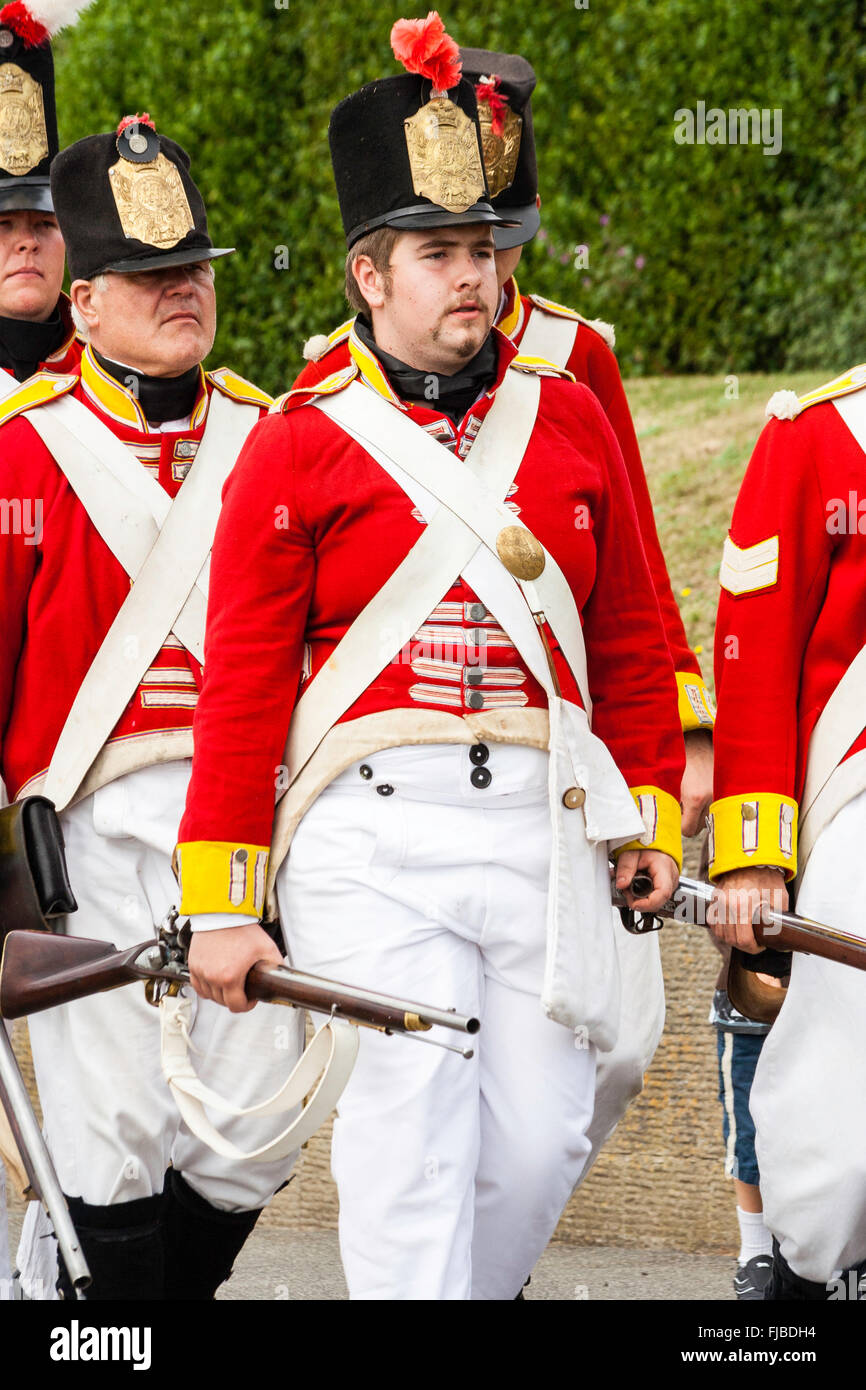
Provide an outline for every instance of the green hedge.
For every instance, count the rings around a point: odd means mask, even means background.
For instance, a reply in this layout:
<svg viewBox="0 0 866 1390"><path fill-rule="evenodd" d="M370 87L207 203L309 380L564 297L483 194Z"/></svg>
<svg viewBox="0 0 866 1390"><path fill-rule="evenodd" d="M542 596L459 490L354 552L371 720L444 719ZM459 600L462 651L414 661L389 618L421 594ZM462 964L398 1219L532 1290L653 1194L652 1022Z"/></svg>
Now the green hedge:
<svg viewBox="0 0 866 1390"><path fill-rule="evenodd" d="M533 109L540 157L544 234L525 253L520 282L528 288L615 322L624 372L740 371L849 365L863 357L860 323L866 287L864 160L866 144L862 76L866 46L862 6L850 0L590 0L584 10L570 0L538 0L526 5L495 3L485 16L475 0L455 0L441 11L450 32L463 43L525 53L540 74ZM57 44L58 100L62 142L113 127L125 112L146 110L193 154L193 171L207 200L214 241L239 248L218 270L221 316L216 355L273 390L284 389L298 368L302 340L343 320L343 244L325 137L330 108L361 82L398 71L387 41L393 19L425 10L361 0L339 8L307 0L152 0L135 7L99 0ZM782 153L768 158L758 145L677 144L675 111L708 107L782 109Z"/></svg>

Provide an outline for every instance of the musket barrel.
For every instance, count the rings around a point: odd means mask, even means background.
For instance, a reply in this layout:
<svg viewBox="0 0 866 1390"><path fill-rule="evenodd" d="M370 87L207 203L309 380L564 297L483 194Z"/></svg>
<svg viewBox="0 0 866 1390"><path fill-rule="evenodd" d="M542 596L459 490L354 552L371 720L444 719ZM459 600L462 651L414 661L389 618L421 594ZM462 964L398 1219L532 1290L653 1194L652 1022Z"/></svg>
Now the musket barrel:
<svg viewBox="0 0 866 1390"><path fill-rule="evenodd" d="M314 1011L337 1014L359 1022L368 1022L372 1027L394 1028L404 1031L419 1031L435 1025L470 1034L478 1033L480 1026L479 1019L392 996L330 980L289 967L272 965L262 962L254 967L247 976L246 989L249 997L272 1001L282 998Z"/></svg>

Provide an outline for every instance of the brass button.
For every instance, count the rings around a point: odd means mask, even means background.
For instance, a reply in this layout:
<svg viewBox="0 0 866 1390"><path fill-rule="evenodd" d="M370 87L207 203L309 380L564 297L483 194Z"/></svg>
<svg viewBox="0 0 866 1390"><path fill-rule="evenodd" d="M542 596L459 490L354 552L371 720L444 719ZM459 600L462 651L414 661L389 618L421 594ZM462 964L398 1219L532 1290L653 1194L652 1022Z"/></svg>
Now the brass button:
<svg viewBox="0 0 866 1390"><path fill-rule="evenodd" d="M742 809L742 818L747 821L752 821L757 819L758 813L757 807L751 804L743 804Z"/></svg>
<svg viewBox="0 0 866 1390"><path fill-rule="evenodd" d="M582 788L572 787L565 792L562 798L562 802L565 807L569 809L577 809L583 806L585 802L585 792Z"/></svg>
<svg viewBox="0 0 866 1390"><path fill-rule="evenodd" d="M362 764L359 769L359 773L362 779L369 780L373 778L373 770L368 764Z"/></svg>
<svg viewBox="0 0 866 1390"><path fill-rule="evenodd" d="M544 550L542 546L525 526L514 525L502 528L496 538L496 546L499 557L506 569L519 580L535 580L543 571L546 563Z"/></svg>

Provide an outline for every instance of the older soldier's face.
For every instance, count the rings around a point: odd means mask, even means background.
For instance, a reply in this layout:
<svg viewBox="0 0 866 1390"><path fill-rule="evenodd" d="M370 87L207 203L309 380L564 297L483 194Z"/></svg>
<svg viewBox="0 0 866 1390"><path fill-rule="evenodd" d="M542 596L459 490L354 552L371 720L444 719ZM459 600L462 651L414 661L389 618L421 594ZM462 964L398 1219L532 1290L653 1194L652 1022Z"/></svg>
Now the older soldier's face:
<svg viewBox="0 0 866 1390"><path fill-rule="evenodd" d="M484 223L400 233L394 245L387 276L374 271L360 287L370 303L376 344L403 361L422 370L453 375L479 351L491 329L499 299L492 233Z"/></svg>
<svg viewBox="0 0 866 1390"><path fill-rule="evenodd" d="M0 211L0 316L31 321L46 321L54 311L62 287L65 253L63 240L54 213L35 210Z"/></svg>
<svg viewBox="0 0 866 1390"><path fill-rule="evenodd" d="M156 377L177 377L203 360L212 348L216 327L215 289L209 260L133 274L108 272L92 281L75 281L70 291L74 304L88 324L92 346L105 357Z"/></svg>

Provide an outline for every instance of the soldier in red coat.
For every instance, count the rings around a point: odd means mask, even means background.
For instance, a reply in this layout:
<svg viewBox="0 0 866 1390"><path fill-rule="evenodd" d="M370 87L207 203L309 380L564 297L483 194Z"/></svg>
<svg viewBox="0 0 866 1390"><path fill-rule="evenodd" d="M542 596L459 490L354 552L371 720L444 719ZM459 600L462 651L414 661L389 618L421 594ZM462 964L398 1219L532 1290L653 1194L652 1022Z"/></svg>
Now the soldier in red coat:
<svg viewBox="0 0 866 1390"><path fill-rule="evenodd" d="M464 74L476 89L484 163L492 205L511 225L494 225L499 299L495 324L524 353L554 362L594 392L603 408L620 447L676 675L680 716L685 738L686 767L679 795L684 835L699 833L712 795L712 729L714 706L684 629L659 542L651 500L633 424L613 348L613 327L538 296L521 295L514 276L524 245L537 235L540 225L537 158L530 105L537 75L523 56L466 48L460 50ZM593 1154L584 1176L630 1101L639 1093L662 1032L664 1017L664 994L658 940L652 935L636 938L619 933L618 945L623 983L621 1036L615 1050L601 1058L597 1080L597 1102L592 1131ZM310 339L304 350L309 362L296 380L295 387L312 386L351 364L351 345L357 342L356 320L349 320L329 335ZM346 293L351 307L365 319L366 305L351 275L346 278Z"/></svg>
<svg viewBox="0 0 866 1390"><path fill-rule="evenodd" d="M498 298L491 229L501 222L487 198L473 85L460 80L454 46L434 17L394 30L416 36L423 54L405 58L410 73L362 87L333 111L329 136L353 280L369 311L351 338L349 365L314 387L291 392L252 435L228 486L214 555L205 683L196 717L194 770L178 848L183 911L192 915L191 977L200 994L243 1012L248 966L278 953L256 919L278 910L292 964L352 983L444 1003L482 1018L478 1055L469 1062L365 1033L335 1121L332 1161L340 1197L341 1251L353 1299L512 1299L518 1296L589 1156L597 1056L617 1043L620 969L610 909L608 850L621 851L616 878L627 886L640 862L651 872L656 902L677 873L682 747L674 675L616 439L595 397L557 365L523 357L494 324Z"/></svg>
<svg viewBox="0 0 866 1390"><path fill-rule="evenodd" d="M69 301L62 292L65 258L63 240L54 213L49 184L49 165L58 149L51 34L75 19L82 5L73 3L56 7L49 25L42 23L25 4L13 3L0 8L0 126L6 134L0 173L0 399L39 368L63 372L74 368L83 347L73 325ZM5 1225L4 1172L0 1164L0 1292L9 1285ZM33 103L34 114L16 148L8 133L20 128L21 96ZM16 525L14 496L2 499L9 510L3 524ZM0 779L0 807L6 804L5 787ZM36 524L31 510L28 524Z"/></svg>
<svg viewBox="0 0 866 1390"><path fill-rule="evenodd" d="M797 912L864 938L862 896L855 868L862 855L866 810L866 687L862 678L866 632L866 503L862 500L866 445L866 368L861 366L801 398L779 391L768 404L769 422L758 442L738 496L720 570L721 593L716 633L717 725L715 799L711 808L710 871L722 893L717 936L749 953L759 950L750 923L761 898L783 908L795 888ZM857 1298L858 1279L866 1272L866 1115L862 1037L866 979L857 969L797 954L784 1004L763 1048L750 1095L766 1222L776 1238L775 1265L766 1298L809 1299Z"/></svg>
<svg viewBox="0 0 866 1390"><path fill-rule="evenodd" d="M0 496L17 499L36 525L0 533L0 581L4 610L0 663L0 771L12 795L45 794L59 811L77 912L67 926L72 933L125 947L152 938L176 897L171 860L189 775L193 716L201 683L208 556L223 484L252 425L268 410L271 398L226 368L203 370L217 327L212 260L228 252L212 245L203 202L182 147L158 133L148 116L131 116L114 131L86 138L58 154L51 168L51 187L69 258L72 300L90 338L75 372L36 374L0 405ZM264 1206L287 1175L290 1158L244 1166L213 1152L183 1125L160 1068L160 1015L132 988L56 1008L31 1019L30 1035L48 1145L94 1280L88 1296L97 1299L210 1299ZM188 1021L211 1083L226 1087L240 1106L283 1076L287 1054L274 1048L273 1025L261 1013L253 1029L202 1000ZM21 1272L34 1280L53 1262L48 1289L56 1278L56 1250L28 1225ZM249 1148L246 1124L235 1121L235 1140Z"/></svg>

